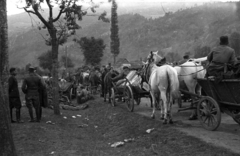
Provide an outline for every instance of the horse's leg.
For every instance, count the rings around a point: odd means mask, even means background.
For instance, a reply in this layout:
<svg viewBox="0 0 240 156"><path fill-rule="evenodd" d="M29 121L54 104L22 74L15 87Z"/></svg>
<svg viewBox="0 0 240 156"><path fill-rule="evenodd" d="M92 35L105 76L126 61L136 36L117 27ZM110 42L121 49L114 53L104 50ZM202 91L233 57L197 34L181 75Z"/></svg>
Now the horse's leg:
<svg viewBox="0 0 240 156"><path fill-rule="evenodd" d="M160 95L163 102L163 108L161 109L161 113L163 109L164 112L164 119L163 124L167 124L167 114L168 116L167 111L167 99L166 90L161 90L160 92L162 93Z"/></svg>
<svg viewBox="0 0 240 156"><path fill-rule="evenodd" d="M169 120L169 124L173 124L172 118L172 114L171 110L173 102L173 98L170 92L168 99L169 97L168 104L168 114Z"/></svg>
<svg viewBox="0 0 240 156"><path fill-rule="evenodd" d="M164 120L164 110L163 101L161 99L161 94L160 92L159 99L159 103L161 111L161 120ZM160 101L161 101L161 102L160 103Z"/></svg>
<svg viewBox="0 0 240 156"><path fill-rule="evenodd" d="M152 97L152 101L153 111L151 117L153 120L155 117L155 108L156 110L155 105L156 100L154 92L150 91L151 97Z"/></svg>
<svg viewBox="0 0 240 156"><path fill-rule="evenodd" d="M189 90L189 92L194 93L195 95L195 91L197 83L196 80L193 79L187 86ZM196 120L197 118L197 110L195 110L197 109L193 110L191 116L190 115L189 120ZM192 102L191 104L193 108L194 105L194 101L196 100L194 96L191 96Z"/></svg>
<svg viewBox="0 0 240 156"><path fill-rule="evenodd" d="M153 108L153 102L151 94L150 93L149 99L150 97L151 108Z"/></svg>
<svg viewBox="0 0 240 156"><path fill-rule="evenodd" d="M196 84L196 82L193 82L197 80L190 80L188 84L186 82L187 87L189 91L190 92L195 94ZM193 104L195 97L194 96L191 96L192 102Z"/></svg>
<svg viewBox="0 0 240 156"><path fill-rule="evenodd" d="M104 102L106 102L106 97L107 99L106 95L107 97L107 90L108 86L105 84L104 88L104 92L103 97L104 95Z"/></svg>
<svg viewBox="0 0 240 156"><path fill-rule="evenodd" d="M109 99L109 103L111 103L111 98L112 94L111 91L111 87L109 85L108 89Z"/></svg>
<svg viewBox="0 0 240 156"><path fill-rule="evenodd" d="M200 85L198 84L197 83L196 88L195 90L196 94L201 95L201 89L202 89Z"/></svg>

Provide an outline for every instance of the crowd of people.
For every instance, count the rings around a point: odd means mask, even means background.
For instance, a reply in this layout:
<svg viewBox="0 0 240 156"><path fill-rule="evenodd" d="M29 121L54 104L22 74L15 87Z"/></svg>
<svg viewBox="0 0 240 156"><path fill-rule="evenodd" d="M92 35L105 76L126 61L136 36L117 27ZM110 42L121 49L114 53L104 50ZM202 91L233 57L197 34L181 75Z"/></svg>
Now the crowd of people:
<svg viewBox="0 0 240 156"><path fill-rule="evenodd" d="M29 67L28 71L29 73L24 79L21 88L22 91L25 95L26 106L27 106L30 118L29 122L41 122L42 106L46 106L46 102L43 97L47 86L45 82L41 76L37 74L36 69L37 68ZM219 46L213 48L211 52L207 55L207 60L209 63L207 67L207 77L212 76L218 76L225 72L226 65L231 64L235 64L240 61L235 57L235 51L227 45L229 45L228 36L221 36ZM18 83L16 77L16 69L11 67L10 71L9 84L9 101L11 120L12 123L22 123L21 116L21 104L20 95L18 87ZM80 104L85 102L90 99L90 93L84 85L82 81L78 77L77 85L78 83L77 90L77 102ZM129 66L123 66L122 72L117 76L113 78L110 78L112 82L116 82L116 86L120 86L124 81L123 81L130 71ZM109 71L113 69L110 64L102 67L101 72L98 68L93 70L101 73L102 97L104 93L104 79ZM178 62L179 66L189 60L189 55L184 55L182 60ZM16 110L16 120L13 119L13 111L14 107ZM33 108L35 111L36 117L34 118Z"/></svg>

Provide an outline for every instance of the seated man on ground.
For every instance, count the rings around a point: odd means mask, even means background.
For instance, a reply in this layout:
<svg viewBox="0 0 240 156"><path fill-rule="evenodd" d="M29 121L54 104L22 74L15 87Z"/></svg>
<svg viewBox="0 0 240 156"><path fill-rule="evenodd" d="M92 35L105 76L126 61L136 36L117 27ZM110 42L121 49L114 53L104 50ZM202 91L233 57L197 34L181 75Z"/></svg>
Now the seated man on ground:
<svg viewBox="0 0 240 156"><path fill-rule="evenodd" d="M89 90L88 92L84 86L80 84L77 89L77 100L78 104L81 104L87 101L93 97L91 96Z"/></svg>

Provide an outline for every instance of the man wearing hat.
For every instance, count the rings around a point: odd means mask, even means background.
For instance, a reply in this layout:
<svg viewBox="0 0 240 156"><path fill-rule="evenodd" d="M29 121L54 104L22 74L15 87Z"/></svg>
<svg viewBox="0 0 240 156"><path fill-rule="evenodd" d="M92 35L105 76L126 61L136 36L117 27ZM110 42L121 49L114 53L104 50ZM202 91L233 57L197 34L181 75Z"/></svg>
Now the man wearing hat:
<svg viewBox="0 0 240 156"><path fill-rule="evenodd" d="M26 105L29 111L30 119L29 123L30 122L40 122L41 115L40 114L40 105L39 96L39 92L43 86L42 82L41 84L41 80L34 72L35 68L31 67L29 67L29 75L25 78L24 79L22 86L22 90L26 96ZM34 107L36 115L36 120L34 120L33 116L33 112L32 107Z"/></svg>
<svg viewBox="0 0 240 156"><path fill-rule="evenodd" d="M21 120L20 109L21 111L21 103L20 96L18 88L18 84L17 80L15 76L16 76L16 70L15 68L11 68L10 71L11 76L10 77L8 80L9 86L9 101L10 111L11 121L12 123L16 122L20 123L24 122ZM18 121L14 121L12 116L12 112L13 108L16 108L16 120Z"/></svg>
<svg viewBox="0 0 240 156"><path fill-rule="evenodd" d="M37 67L35 67L34 70L35 75L41 79L42 87L41 89L40 87L39 94L40 110L40 120L42 116L42 107L46 107L48 106L48 102L47 98L48 100L47 93L47 85L44 80L37 72Z"/></svg>
<svg viewBox="0 0 240 156"><path fill-rule="evenodd" d="M220 45L212 49L211 53L207 56L207 60L209 61L209 65L207 68L207 72L206 76L214 76L218 77L221 76L224 71L224 67L228 64L234 64L235 62L235 51L227 45L229 44L228 40L228 36L221 36L220 39ZM197 118L197 112L198 111L194 110L191 115L189 119L190 120L196 120Z"/></svg>
<svg viewBox="0 0 240 156"><path fill-rule="evenodd" d="M216 77L220 75L224 72L224 67L228 64L234 64L235 62L235 53L234 49L233 49L228 46L229 42L228 40L228 36L221 36L220 39L220 45L212 49L211 53L207 56L207 60L209 61L209 65L207 69L207 76L216 76Z"/></svg>

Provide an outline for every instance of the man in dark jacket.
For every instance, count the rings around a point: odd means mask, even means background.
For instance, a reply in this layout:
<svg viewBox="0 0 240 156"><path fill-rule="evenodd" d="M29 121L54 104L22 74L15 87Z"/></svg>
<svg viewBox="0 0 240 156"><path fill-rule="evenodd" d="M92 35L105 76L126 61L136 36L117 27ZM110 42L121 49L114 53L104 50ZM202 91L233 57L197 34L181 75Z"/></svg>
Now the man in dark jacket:
<svg viewBox="0 0 240 156"><path fill-rule="evenodd" d="M34 72L36 76L40 78L41 80L42 86L39 91L39 95L40 109L40 120L42 116L42 107L44 107L44 108L48 106L48 103L47 99L48 101L47 92L47 85L44 80L37 72L37 68L35 68Z"/></svg>
<svg viewBox="0 0 240 156"><path fill-rule="evenodd" d="M10 71L11 76L10 77L8 80L9 86L9 102L10 110L11 122L14 123L14 122L23 123L23 121L21 119L21 112L20 114L21 107L21 103L20 96L18 88L18 84L17 80L15 76L16 76L16 70L15 68L11 68ZM13 108L16 108L16 120L18 121L14 121L12 116L12 112Z"/></svg>
<svg viewBox="0 0 240 156"><path fill-rule="evenodd" d="M40 114L40 105L39 96L39 92L43 86L42 82L41 84L41 79L37 76L36 75L34 72L35 69L33 67L29 67L29 74L24 80L22 86L22 90L26 96L26 105L28 108L30 117L30 121L28 122L40 122L41 115ZM36 108L35 109L36 116L36 120L34 120L33 116L33 112L32 107Z"/></svg>
<svg viewBox="0 0 240 156"><path fill-rule="evenodd" d="M232 66L235 62L235 53L234 49L233 49L228 46L229 42L228 40L228 36L221 36L220 39L220 45L212 49L211 53L208 55L207 59L209 62L210 63L207 69L207 76L214 76L218 77L219 76L224 72L224 68L225 68L227 64L232 64Z"/></svg>

